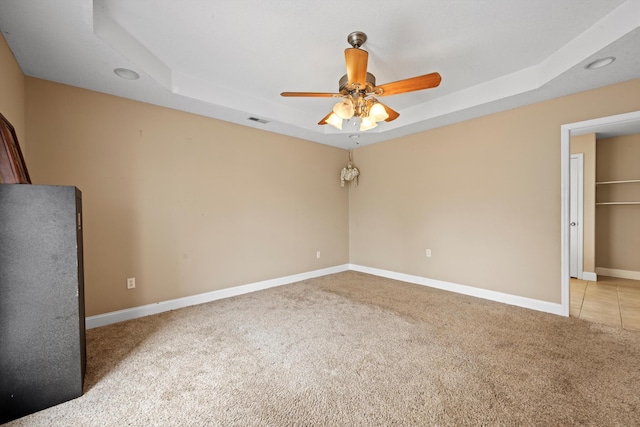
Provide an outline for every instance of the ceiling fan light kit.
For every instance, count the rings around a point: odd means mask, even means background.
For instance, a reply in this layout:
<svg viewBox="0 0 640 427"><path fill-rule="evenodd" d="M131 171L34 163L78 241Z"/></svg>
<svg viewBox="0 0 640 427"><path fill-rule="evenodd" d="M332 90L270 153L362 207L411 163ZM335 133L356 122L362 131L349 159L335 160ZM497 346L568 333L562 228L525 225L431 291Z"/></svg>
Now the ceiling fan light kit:
<svg viewBox="0 0 640 427"><path fill-rule="evenodd" d="M354 103L350 97L345 97L343 100L334 105L333 111L340 119L347 120L351 119L355 113Z"/></svg>
<svg viewBox="0 0 640 427"><path fill-rule="evenodd" d="M323 120L326 123L340 130L342 129L343 119L342 119L337 115L335 113L331 113L327 119Z"/></svg>
<svg viewBox="0 0 640 427"><path fill-rule="evenodd" d="M342 131L343 120L359 119L360 126L359 130L364 131L375 128L380 121L390 122L399 117L399 113L378 101L376 97L387 96L437 87L440 83L441 77L437 72L376 86L375 76L367 71L368 52L360 48L367 40L366 34L357 30L348 35L347 40L352 47L345 49L345 56L347 72L339 81L339 93L303 92L283 92L280 96L291 97L337 97L342 99L334 105L332 112L331 112L317 124L322 125L328 124Z"/></svg>
<svg viewBox="0 0 640 427"><path fill-rule="evenodd" d="M378 126L377 125L376 121L372 118L367 116L365 116L361 118L360 125L360 131L364 131L372 129Z"/></svg>
<svg viewBox="0 0 640 427"><path fill-rule="evenodd" d="M374 120L377 122L387 120L389 117L389 115L384 108L383 105L378 102L375 102L371 107L369 111L369 116Z"/></svg>

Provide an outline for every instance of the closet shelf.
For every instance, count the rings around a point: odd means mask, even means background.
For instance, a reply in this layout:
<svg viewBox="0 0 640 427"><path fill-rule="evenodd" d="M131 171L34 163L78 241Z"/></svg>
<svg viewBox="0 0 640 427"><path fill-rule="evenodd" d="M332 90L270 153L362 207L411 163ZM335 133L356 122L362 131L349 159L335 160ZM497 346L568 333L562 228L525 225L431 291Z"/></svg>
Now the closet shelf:
<svg viewBox="0 0 640 427"><path fill-rule="evenodd" d="M626 202L600 202L596 203L596 206L601 205L640 205L640 201L628 201Z"/></svg>
<svg viewBox="0 0 640 427"><path fill-rule="evenodd" d="M640 179L636 180L631 180L611 181L603 181L597 182L594 184L599 185L614 184L633 183L640 183Z"/></svg>

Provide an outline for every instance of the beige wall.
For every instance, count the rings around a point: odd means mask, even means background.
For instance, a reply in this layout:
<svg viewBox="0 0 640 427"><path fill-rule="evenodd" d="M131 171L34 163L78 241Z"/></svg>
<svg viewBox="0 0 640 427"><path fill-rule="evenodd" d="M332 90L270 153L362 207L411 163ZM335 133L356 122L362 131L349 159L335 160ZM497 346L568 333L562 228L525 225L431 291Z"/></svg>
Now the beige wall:
<svg viewBox="0 0 640 427"><path fill-rule="evenodd" d="M596 187L595 183L596 169L596 135L594 134L576 136L571 138L571 154L583 153L583 257L583 272L595 273L595 203Z"/></svg>
<svg viewBox="0 0 640 427"><path fill-rule="evenodd" d="M515 109L357 149L354 154L354 163L361 171L360 185L350 191L350 263L435 279L557 303L561 300L560 269L560 125L640 109L640 80L635 80ZM432 259L425 256L425 248L432 248Z"/></svg>
<svg viewBox="0 0 640 427"><path fill-rule="evenodd" d="M12 125L15 129L18 140L29 170L26 142L25 121L25 101L24 86L25 78L18 65L4 38L0 31L0 112Z"/></svg>
<svg viewBox="0 0 640 427"><path fill-rule="evenodd" d="M597 209L596 232L596 259L598 267L611 269L640 272L640 205L600 205ZM604 139L597 140L597 181L640 180L640 134ZM624 184L599 185L597 189L598 202L619 201L635 201L640 202L640 183L628 183Z"/></svg>
<svg viewBox="0 0 640 427"><path fill-rule="evenodd" d="M0 85L11 94L2 98L0 107L9 111L24 148L26 129L29 133L27 161L34 183L78 185L84 193L87 314L91 315L341 264L349 262L553 302L560 302L560 125L640 109L640 80L636 80L540 103L357 149L353 161L362 171L360 186L349 190L339 188L338 173L346 162L346 151L206 118L22 76L4 43L0 43ZM134 291L125 290L125 278L135 276L139 287ZM425 258L425 248L433 249L433 258ZM323 251L321 260L315 258L316 250Z"/></svg>
<svg viewBox="0 0 640 427"><path fill-rule="evenodd" d="M34 183L76 185L83 191L86 300L87 316L348 263L348 188L340 188L339 173L347 159L347 151L216 120L32 78L26 78L27 119L30 141L32 178ZM126 290L126 278L136 276L138 289ZM321 251L321 258L316 260L316 251Z"/></svg>

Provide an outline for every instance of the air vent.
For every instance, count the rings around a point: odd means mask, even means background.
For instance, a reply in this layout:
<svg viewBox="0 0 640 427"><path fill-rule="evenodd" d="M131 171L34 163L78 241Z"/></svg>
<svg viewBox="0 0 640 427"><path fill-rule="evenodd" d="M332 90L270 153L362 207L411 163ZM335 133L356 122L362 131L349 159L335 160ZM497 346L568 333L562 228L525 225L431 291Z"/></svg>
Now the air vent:
<svg viewBox="0 0 640 427"><path fill-rule="evenodd" d="M266 124L270 122L269 121L262 119L254 117L249 117L248 119L252 121L257 122L262 124Z"/></svg>

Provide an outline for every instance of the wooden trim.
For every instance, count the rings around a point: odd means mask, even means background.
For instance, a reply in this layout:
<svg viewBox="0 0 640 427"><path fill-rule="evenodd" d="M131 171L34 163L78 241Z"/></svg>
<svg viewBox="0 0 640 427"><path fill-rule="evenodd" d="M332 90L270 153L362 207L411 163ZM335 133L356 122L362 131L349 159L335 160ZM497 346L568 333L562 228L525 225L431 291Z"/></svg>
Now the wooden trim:
<svg viewBox="0 0 640 427"><path fill-rule="evenodd" d="M14 128L4 116L0 113L0 183L9 184L31 184L30 177L19 145L17 136Z"/></svg>

